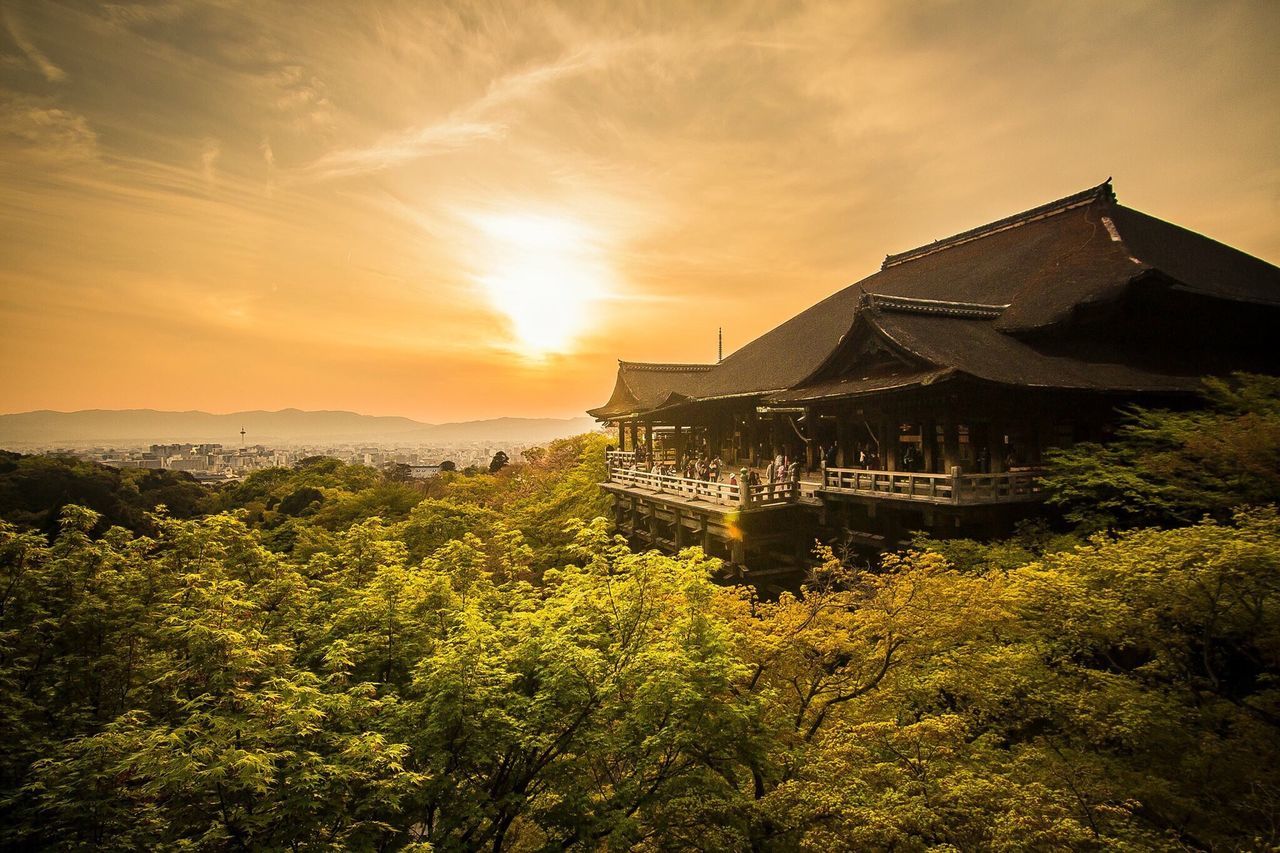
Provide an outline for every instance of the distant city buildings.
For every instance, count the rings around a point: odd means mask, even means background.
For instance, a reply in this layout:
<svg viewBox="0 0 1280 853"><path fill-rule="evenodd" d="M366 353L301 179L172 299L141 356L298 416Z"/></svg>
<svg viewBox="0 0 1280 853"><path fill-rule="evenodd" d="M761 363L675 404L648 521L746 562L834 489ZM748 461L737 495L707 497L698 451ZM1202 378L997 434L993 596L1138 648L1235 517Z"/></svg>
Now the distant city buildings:
<svg viewBox="0 0 1280 853"><path fill-rule="evenodd" d="M147 449L99 447L69 449L49 447L40 450L65 453L113 467L179 471L187 472L200 481L214 483L241 479L254 471L278 467L291 467L306 458L322 456L379 469L406 465L408 476L414 479L431 479L443 471L475 468L486 471L499 449L514 458L534 444L523 443L499 446L492 443L473 443L433 446L388 447L341 445L294 446L284 449L258 445L230 449L220 444L196 444L186 443L152 444Z"/></svg>

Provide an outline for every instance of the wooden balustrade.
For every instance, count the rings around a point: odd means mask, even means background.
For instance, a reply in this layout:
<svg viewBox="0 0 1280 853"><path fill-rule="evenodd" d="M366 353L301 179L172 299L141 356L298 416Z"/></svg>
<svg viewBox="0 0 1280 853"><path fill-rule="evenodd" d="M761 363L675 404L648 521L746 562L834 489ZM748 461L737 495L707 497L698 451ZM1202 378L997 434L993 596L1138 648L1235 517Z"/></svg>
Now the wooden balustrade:
<svg viewBox="0 0 1280 853"><path fill-rule="evenodd" d="M961 505L1014 502L1037 499L1041 493L1036 469L986 474L962 474L955 468L952 474L940 474L844 468L824 468L821 490L928 503ZM753 485L693 479L671 474L658 474L634 467L627 452L612 451L609 461L608 482L692 501L701 501L729 507L756 508L791 503L801 499L802 484L798 482L764 483Z"/></svg>
<svg viewBox="0 0 1280 853"><path fill-rule="evenodd" d="M796 500L800 495L800 484L795 482L751 485L744 487L737 483L692 479L670 474L656 474L646 470L624 467L614 467L609 470L609 482L624 486L643 489L658 494L665 494L691 501L703 501L729 507L753 508L783 504Z"/></svg>
<svg viewBox="0 0 1280 853"><path fill-rule="evenodd" d="M621 466L628 466L633 465L636 461L636 455L635 451L628 451L613 450L605 452L606 466L610 468Z"/></svg>
<svg viewBox="0 0 1280 853"><path fill-rule="evenodd" d="M664 493L691 500L701 500L729 506L737 505L741 499L738 485L725 482L717 482L693 479L667 474L657 474L640 469L616 468L609 471L609 481L617 484L650 490L656 493Z"/></svg>
<svg viewBox="0 0 1280 853"><path fill-rule="evenodd" d="M937 503L970 504L1009 502L1034 499L1041 495L1037 477L1040 471L1033 469L989 474L962 474L957 468L950 474L941 474L842 468L824 468L822 489L881 497Z"/></svg>
<svg viewBox="0 0 1280 853"><path fill-rule="evenodd" d="M786 503L796 500L800 494L800 483L792 481L776 483L764 483L748 486L748 502L752 507Z"/></svg>

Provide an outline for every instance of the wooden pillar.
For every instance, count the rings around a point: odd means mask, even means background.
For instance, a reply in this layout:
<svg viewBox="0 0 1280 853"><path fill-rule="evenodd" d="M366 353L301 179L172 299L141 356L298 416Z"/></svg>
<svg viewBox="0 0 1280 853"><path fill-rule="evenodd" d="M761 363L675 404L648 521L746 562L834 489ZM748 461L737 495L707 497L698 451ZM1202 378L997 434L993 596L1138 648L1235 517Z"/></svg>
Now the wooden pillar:
<svg viewBox="0 0 1280 853"><path fill-rule="evenodd" d="M880 441L879 452L881 460L880 466L883 470L898 471L898 456L900 443L898 439L898 424L896 420L890 420L886 418L880 418Z"/></svg>
<svg viewBox="0 0 1280 853"><path fill-rule="evenodd" d="M848 415L844 412L837 410L836 416L835 437L837 445L837 454L834 461L835 467L849 467L852 449L849 435L850 431L847 427Z"/></svg>
<svg viewBox="0 0 1280 853"><path fill-rule="evenodd" d="M920 421L921 439L921 450L923 466L921 470L927 473L941 473L940 469L934 468L937 454L936 439L936 422L931 418L927 418Z"/></svg>
<svg viewBox="0 0 1280 853"><path fill-rule="evenodd" d="M677 551L684 547L684 532L682 516L681 512L678 507L673 510L674 519L673 528L673 538Z"/></svg>
<svg viewBox="0 0 1280 853"><path fill-rule="evenodd" d="M651 422L646 421L644 425L644 441L646 453L650 460L654 460L654 454L652 428Z"/></svg>
<svg viewBox="0 0 1280 853"><path fill-rule="evenodd" d="M959 424L953 419L947 421L944 427L944 469L948 471L955 467L960 465Z"/></svg>
<svg viewBox="0 0 1280 853"><path fill-rule="evenodd" d="M804 421L805 427L804 431L807 437L805 444L805 471L812 471L818 468L816 437L820 423L820 419L811 408L806 408Z"/></svg>
<svg viewBox="0 0 1280 853"><path fill-rule="evenodd" d="M1005 447L1003 441L1004 432L1001 426L995 423L988 423L987 428L987 444L990 472L995 473L1005 472Z"/></svg>

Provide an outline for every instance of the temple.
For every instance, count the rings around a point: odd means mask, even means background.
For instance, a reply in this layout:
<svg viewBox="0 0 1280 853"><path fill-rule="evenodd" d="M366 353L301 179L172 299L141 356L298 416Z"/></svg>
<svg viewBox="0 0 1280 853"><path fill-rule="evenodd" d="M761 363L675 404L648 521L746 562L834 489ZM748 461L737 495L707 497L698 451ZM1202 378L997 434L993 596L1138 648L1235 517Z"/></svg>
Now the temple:
<svg viewBox="0 0 1280 853"><path fill-rule="evenodd" d="M896 547L914 529L941 535L993 536L1038 509L1037 475L1046 450L1083 441L1106 441L1126 405L1194 406L1203 376L1242 371L1280 374L1280 269L1240 251L1119 204L1109 180L1099 186L885 259L879 271L814 305L715 364L620 363L611 398L588 414L618 429L619 446L608 454L608 481L619 529L649 545L673 549L694 543L747 568L775 566L802 558L816 539L845 538L872 548ZM689 459L720 460L720 476L686 476ZM789 462L785 478L760 481L761 469L781 455Z"/></svg>

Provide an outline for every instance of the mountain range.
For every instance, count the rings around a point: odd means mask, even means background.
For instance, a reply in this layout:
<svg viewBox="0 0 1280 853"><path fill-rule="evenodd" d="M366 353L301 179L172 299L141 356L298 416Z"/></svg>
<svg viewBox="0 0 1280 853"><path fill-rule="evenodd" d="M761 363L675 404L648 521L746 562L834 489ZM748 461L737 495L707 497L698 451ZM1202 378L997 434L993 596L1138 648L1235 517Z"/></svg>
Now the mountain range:
<svg viewBox="0 0 1280 853"><path fill-rule="evenodd" d="M0 447L14 449L82 446L104 444L123 447L173 442L218 443L231 447L243 442L279 446L332 443L374 443L444 445L472 442L538 443L595 430L597 424L589 417L563 419L510 417L453 423L430 424L403 417L363 415L344 411L306 411L291 409L213 414L201 411L170 412L146 409L98 410L63 412L46 410L0 415Z"/></svg>

